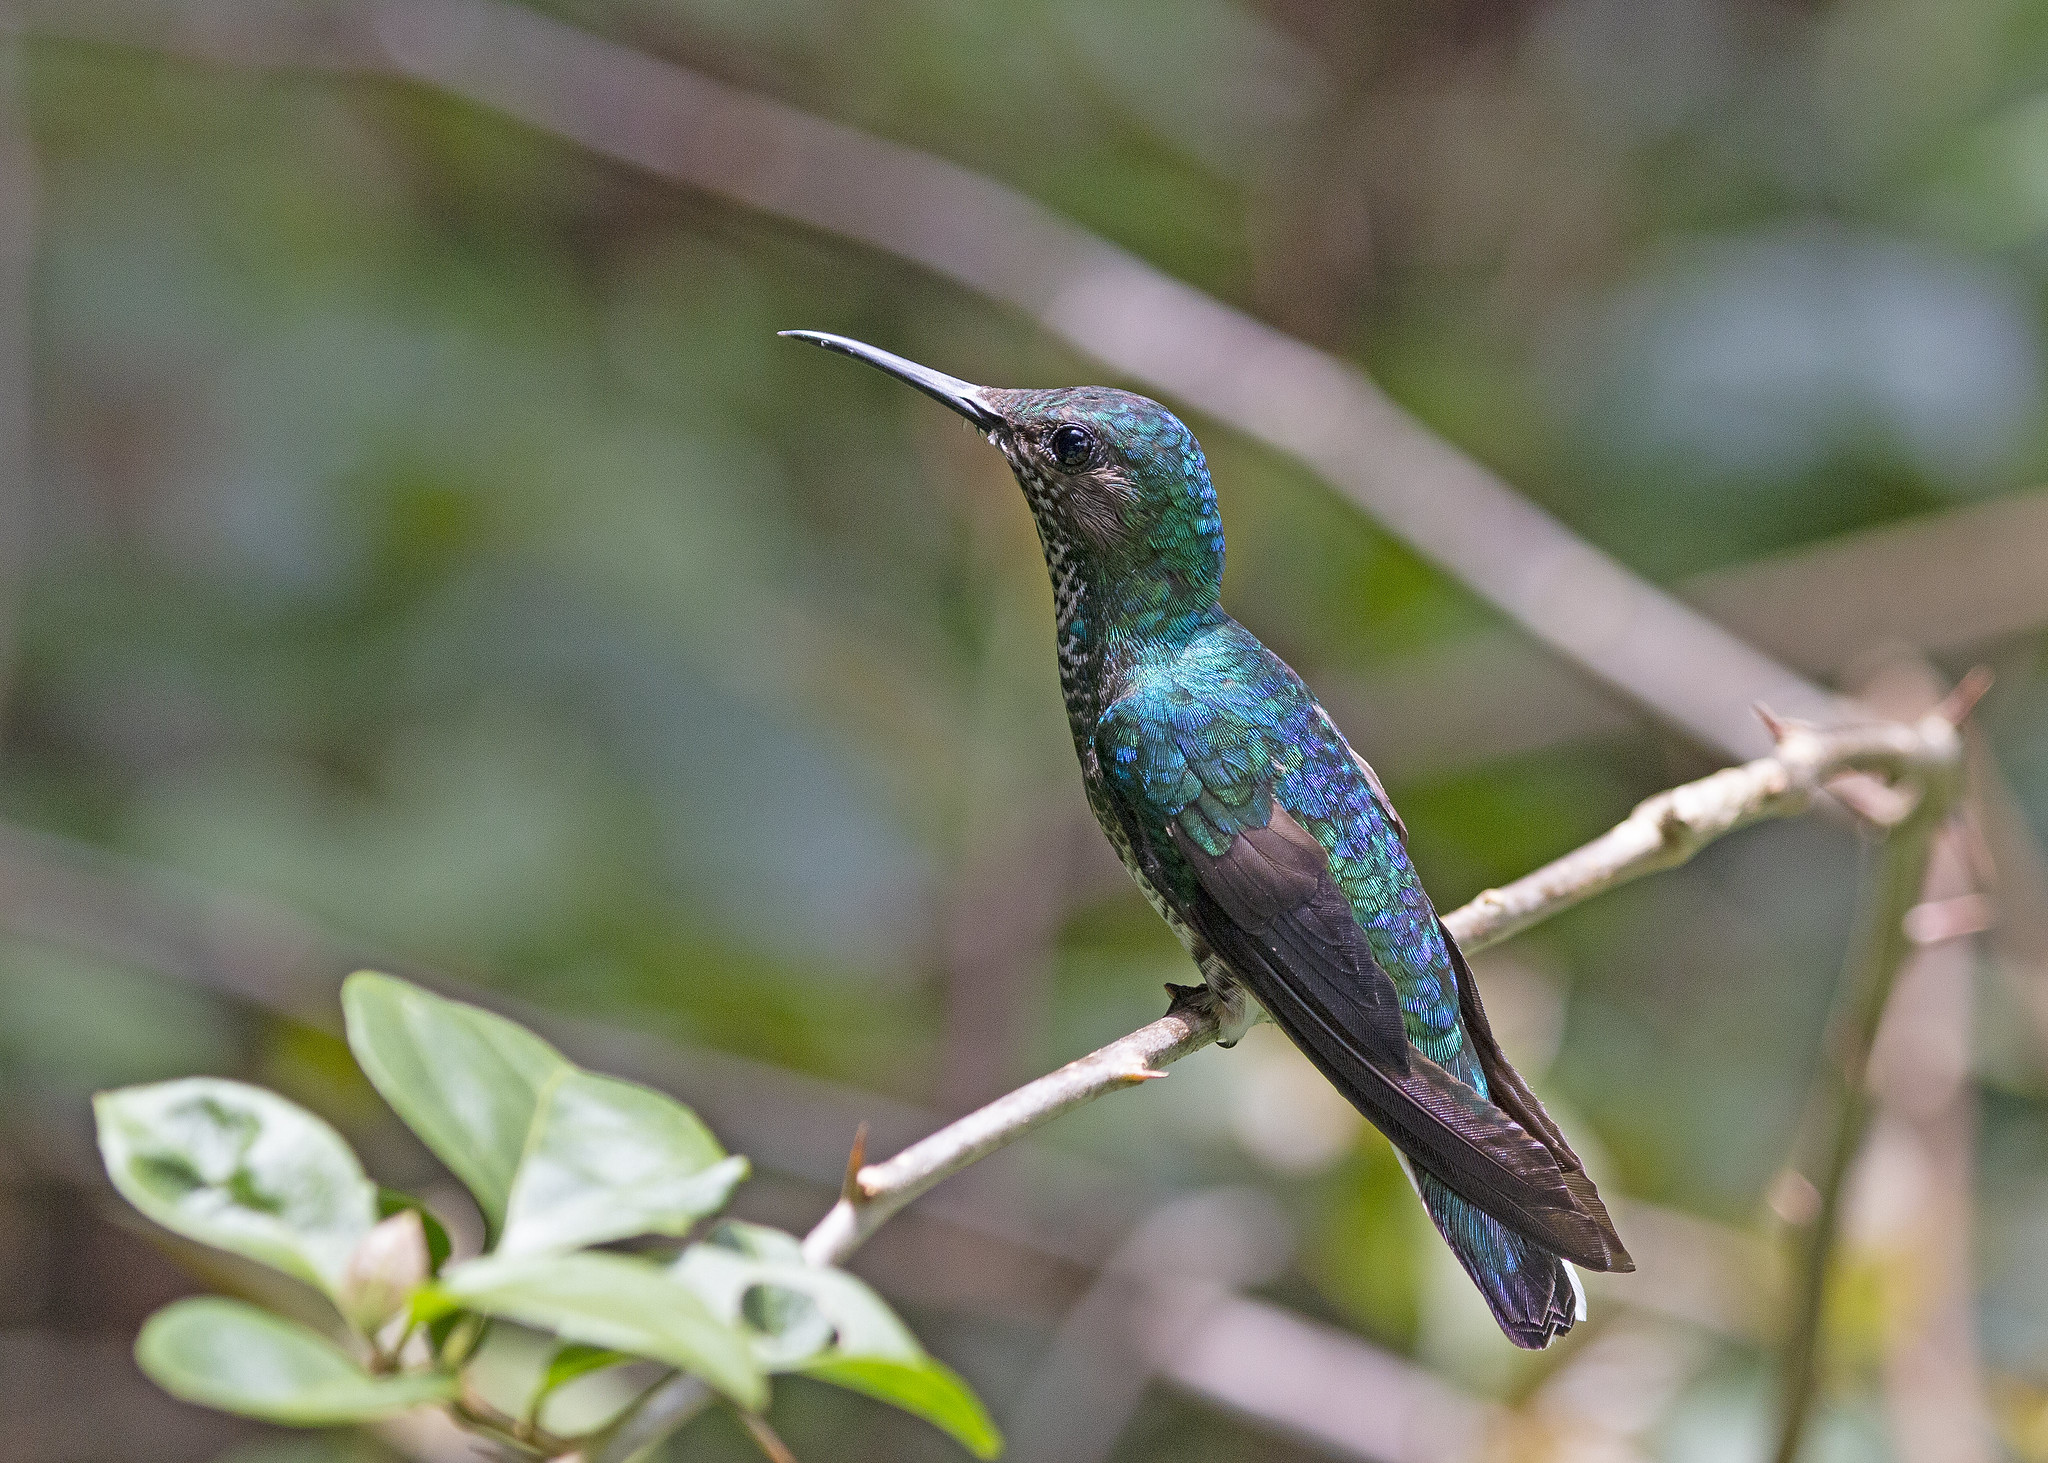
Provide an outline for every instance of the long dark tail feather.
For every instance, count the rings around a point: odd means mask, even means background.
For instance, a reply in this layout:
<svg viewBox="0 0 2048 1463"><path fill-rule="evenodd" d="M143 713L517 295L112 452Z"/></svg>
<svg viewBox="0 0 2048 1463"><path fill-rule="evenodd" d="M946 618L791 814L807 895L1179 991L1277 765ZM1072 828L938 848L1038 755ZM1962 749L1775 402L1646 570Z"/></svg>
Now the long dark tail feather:
<svg viewBox="0 0 2048 1463"><path fill-rule="evenodd" d="M1475 979L1451 930L1438 921L1458 981L1460 1012L1472 1049L1486 1079L1489 1098L1553 1152L1577 1207L1594 1220L1608 1242L1607 1271L1633 1272L1633 1264L1591 1180L1562 1132L1517 1070L1507 1061L1493 1033Z"/></svg>
<svg viewBox="0 0 2048 1463"><path fill-rule="evenodd" d="M1407 1073L1391 1073L1375 1064L1351 1029L1343 1006L1303 980L1276 972L1262 951L1239 931L1221 927L1210 936L1271 1017L1334 1085L1424 1171L1441 1174L1475 1205L1592 1269L1632 1268L1603 1211L1587 1212L1579 1195L1591 1189L1578 1172L1566 1172L1555 1154L1501 1110L1419 1052L1410 1052Z"/></svg>
<svg viewBox="0 0 2048 1463"><path fill-rule="evenodd" d="M1492 1219L1429 1174L1410 1168L1410 1174L1433 1222L1486 1301L1500 1328L1515 1345L1527 1349L1543 1349L1584 1316L1584 1299L1568 1261Z"/></svg>

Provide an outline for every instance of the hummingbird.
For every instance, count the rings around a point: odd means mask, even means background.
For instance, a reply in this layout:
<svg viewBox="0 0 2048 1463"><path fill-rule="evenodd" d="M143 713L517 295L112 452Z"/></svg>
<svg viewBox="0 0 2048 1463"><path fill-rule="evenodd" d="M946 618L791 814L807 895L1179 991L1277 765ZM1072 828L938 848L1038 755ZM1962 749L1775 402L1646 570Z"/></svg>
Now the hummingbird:
<svg viewBox="0 0 2048 1463"><path fill-rule="evenodd" d="M1160 403L1102 386L1028 391L977 386L856 340L817 331L780 332L871 364L957 412L1006 457L1034 517L1054 591L1060 683L1089 806L1124 865L1200 969L1229 1045L1263 1012L1392 1143L1429 1216L1514 1344L1540 1350L1585 1316L1584 1291L1573 1268L1627 1272L1634 1267L1579 1157L1495 1040L1469 965L1430 901L1406 851L1406 831L1380 780L1298 675L1220 606L1224 533L1206 458L1191 431Z"/></svg>

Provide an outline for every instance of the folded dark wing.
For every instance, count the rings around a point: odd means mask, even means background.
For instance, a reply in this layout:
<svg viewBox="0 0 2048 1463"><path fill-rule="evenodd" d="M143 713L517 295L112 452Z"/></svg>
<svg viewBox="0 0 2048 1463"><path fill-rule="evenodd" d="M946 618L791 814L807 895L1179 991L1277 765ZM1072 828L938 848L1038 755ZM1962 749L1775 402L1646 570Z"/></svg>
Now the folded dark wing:
<svg viewBox="0 0 2048 1463"><path fill-rule="evenodd" d="M1167 834L1194 874L1200 895L1186 916L1276 1021L1340 1091L1418 1164L1486 1213L1590 1268L1609 1268L1611 1227L1583 1209L1574 1183L1548 1145L1407 1042L1395 984L1381 968L1315 836L1275 803L1266 827L1239 830L1221 854L1211 854L1175 823Z"/></svg>

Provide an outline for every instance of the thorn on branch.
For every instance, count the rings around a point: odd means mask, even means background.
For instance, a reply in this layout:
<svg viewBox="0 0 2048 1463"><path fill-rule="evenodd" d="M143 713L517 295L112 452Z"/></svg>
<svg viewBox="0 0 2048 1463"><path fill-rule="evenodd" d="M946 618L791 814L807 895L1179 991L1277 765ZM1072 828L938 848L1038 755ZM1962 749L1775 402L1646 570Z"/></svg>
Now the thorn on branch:
<svg viewBox="0 0 2048 1463"><path fill-rule="evenodd" d="M1968 671L1937 707L1935 712L1953 726L1960 727L1991 687L1995 676L1989 667L1979 665Z"/></svg>
<svg viewBox="0 0 2048 1463"><path fill-rule="evenodd" d="M860 1184L859 1175L865 1161L865 1149L868 1133L868 1124L863 1121L858 1124L849 1155L841 1190L841 1198L851 1204L862 1204L869 1197Z"/></svg>
<svg viewBox="0 0 2048 1463"><path fill-rule="evenodd" d="M1762 701L1753 704L1751 709L1775 742L1782 741L1790 728L1790 724L1775 714Z"/></svg>
<svg viewBox="0 0 2048 1463"><path fill-rule="evenodd" d="M1923 902L1909 909L1904 918L1905 935L1915 944L1924 947L1984 932L1997 923L1994 903L1982 894L1970 893L1945 899Z"/></svg>
<svg viewBox="0 0 2048 1463"><path fill-rule="evenodd" d="M1814 1182L1797 1170L1789 1167L1780 1171L1766 1193L1766 1204L1783 1222L1796 1227L1809 1226L1818 1216L1821 1206L1821 1195Z"/></svg>

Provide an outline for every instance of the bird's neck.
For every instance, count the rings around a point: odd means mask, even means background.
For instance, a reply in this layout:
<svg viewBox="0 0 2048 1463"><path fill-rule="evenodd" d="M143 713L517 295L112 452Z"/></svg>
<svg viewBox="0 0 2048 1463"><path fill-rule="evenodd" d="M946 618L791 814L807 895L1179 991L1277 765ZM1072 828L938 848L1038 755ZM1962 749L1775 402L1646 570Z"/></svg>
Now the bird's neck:
<svg viewBox="0 0 2048 1463"><path fill-rule="evenodd" d="M1078 747L1085 746L1118 684L1131 665L1147 656L1171 652L1224 619L1214 586L1203 577L1192 582L1154 568L1124 572L1090 555L1085 547L1041 520L1040 533L1054 593L1059 673L1071 729Z"/></svg>

